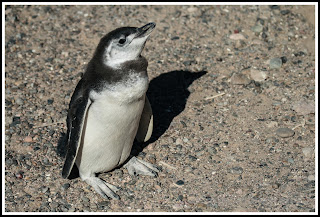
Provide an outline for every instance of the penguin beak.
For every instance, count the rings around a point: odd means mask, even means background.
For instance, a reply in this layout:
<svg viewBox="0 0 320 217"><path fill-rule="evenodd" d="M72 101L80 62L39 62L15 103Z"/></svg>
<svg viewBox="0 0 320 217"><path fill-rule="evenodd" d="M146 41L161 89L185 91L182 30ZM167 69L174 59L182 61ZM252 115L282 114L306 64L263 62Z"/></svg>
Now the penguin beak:
<svg viewBox="0 0 320 217"><path fill-rule="evenodd" d="M137 34L135 37L135 38L139 38L142 37L147 36L152 32L156 25L156 24L152 22L153 23L149 23L139 28L137 28L138 33Z"/></svg>

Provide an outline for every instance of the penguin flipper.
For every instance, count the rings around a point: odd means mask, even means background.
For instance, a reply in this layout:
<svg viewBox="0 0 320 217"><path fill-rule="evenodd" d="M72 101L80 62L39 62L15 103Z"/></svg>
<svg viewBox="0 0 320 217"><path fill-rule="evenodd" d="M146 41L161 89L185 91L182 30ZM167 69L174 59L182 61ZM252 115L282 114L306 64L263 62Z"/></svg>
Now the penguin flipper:
<svg viewBox="0 0 320 217"><path fill-rule="evenodd" d="M67 150L65 161L62 172L62 178L68 178L75 162L78 151L82 138L82 133L84 129L88 109L91 104L91 101L88 96L82 95L79 91L75 91L74 95L76 99L72 99L70 105L67 122L68 126L67 137L68 137Z"/></svg>
<svg viewBox="0 0 320 217"><path fill-rule="evenodd" d="M151 105L146 95L145 100L145 104L142 113L141 118L139 123L139 127L136 136L136 138L138 142L145 142L150 139L153 129L153 115Z"/></svg>

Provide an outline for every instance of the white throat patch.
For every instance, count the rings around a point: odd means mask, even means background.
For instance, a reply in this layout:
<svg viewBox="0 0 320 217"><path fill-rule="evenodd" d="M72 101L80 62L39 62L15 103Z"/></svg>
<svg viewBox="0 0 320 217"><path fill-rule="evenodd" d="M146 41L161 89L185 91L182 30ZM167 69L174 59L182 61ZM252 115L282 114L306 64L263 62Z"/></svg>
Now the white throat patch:
<svg viewBox="0 0 320 217"><path fill-rule="evenodd" d="M147 35L147 36L139 38L133 38L131 42L127 45L122 47L117 44L117 41L112 41L105 49L103 57L103 62L105 65L115 69L120 68L121 64L128 61L134 60L138 58L142 51L145 43L149 35Z"/></svg>
<svg viewBox="0 0 320 217"><path fill-rule="evenodd" d="M145 94L148 88L149 81L147 76L142 76L139 74L131 72L128 72L129 75L127 80L115 83L116 84L107 84L104 86L102 91L100 92L91 91L90 96L93 100L113 102L116 102L122 104L130 103L136 100L138 100L142 98Z"/></svg>

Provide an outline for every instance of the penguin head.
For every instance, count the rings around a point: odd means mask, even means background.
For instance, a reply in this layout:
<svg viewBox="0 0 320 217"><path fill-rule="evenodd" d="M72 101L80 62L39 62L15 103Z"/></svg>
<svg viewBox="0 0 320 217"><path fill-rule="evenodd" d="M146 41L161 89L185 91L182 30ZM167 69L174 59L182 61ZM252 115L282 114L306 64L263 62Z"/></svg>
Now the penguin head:
<svg viewBox="0 0 320 217"><path fill-rule="evenodd" d="M113 68L117 68L121 67L121 64L125 62L135 60L140 56L145 44L148 37L155 27L155 23L149 23L139 28L133 27L122 27L114 30L109 33L101 39L96 54L102 57L103 64L109 67Z"/></svg>

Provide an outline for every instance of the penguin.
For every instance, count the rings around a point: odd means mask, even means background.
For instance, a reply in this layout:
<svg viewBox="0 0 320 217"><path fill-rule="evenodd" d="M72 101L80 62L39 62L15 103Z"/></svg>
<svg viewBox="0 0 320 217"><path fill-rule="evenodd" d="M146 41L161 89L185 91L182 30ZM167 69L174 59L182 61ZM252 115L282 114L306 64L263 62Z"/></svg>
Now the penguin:
<svg viewBox="0 0 320 217"><path fill-rule="evenodd" d="M68 178L74 165L78 168L80 178L95 189L98 194L107 199L120 199L116 192L121 189L97 177L97 173L107 172L123 165L127 168L130 175L147 175L155 177L161 169L157 166L139 159L130 155L135 137L138 142L145 142L151 137L153 126L152 108L146 95L149 83L147 71L148 62L141 54L147 40L157 24L149 23L139 28L135 27L121 27L110 32L101 39L81 79L77 85L70 101L67 117L67 126L66 141L63 145L66 150L65 161L62 170L62 178Z"/></svg>

